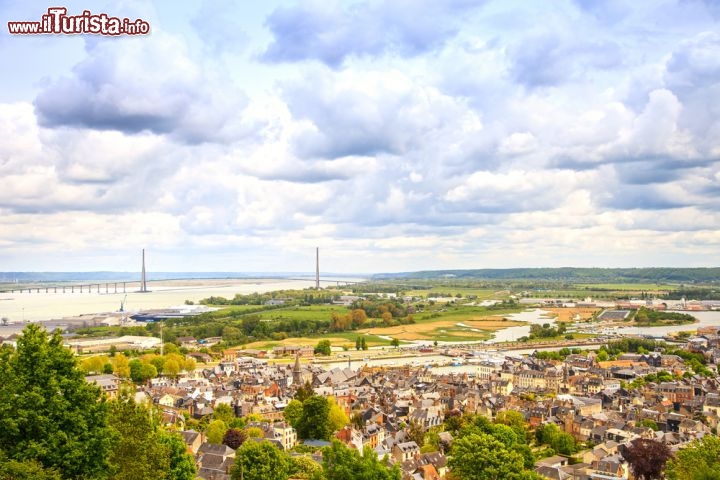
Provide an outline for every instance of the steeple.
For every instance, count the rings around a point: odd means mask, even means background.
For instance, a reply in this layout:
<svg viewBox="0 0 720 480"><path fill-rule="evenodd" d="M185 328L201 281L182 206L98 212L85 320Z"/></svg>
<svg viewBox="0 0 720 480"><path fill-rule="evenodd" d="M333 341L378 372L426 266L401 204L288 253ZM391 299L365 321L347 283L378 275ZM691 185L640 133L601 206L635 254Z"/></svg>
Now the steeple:
<svg viewBox="0 0 720 480"><path fill-rule="evenodd" d="M296 355L295 363L293 369L293 384L298 386L301 385L302 381L302 372L300 363L299 352L297 352Z"/></svg>

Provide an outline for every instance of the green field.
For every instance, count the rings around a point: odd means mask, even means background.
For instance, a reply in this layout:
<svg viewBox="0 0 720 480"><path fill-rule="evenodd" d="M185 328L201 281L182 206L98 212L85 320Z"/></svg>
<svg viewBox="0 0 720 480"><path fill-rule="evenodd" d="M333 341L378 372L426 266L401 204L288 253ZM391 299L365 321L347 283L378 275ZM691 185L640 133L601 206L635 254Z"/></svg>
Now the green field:
<svg viewBox="0 0 720 480"><path fill-rule="evenodd" d="M325 320L330 319L332 313L335 312L342 315L346 314L350 311L347 307L340 305L314 305L310 306L294 306L269 310L257 313L262 319L275 320L314 320L321 319Z"/></svg>
<svg viewBox="0 0 720 480"><path fill-rule="evenodd" d="M615 291L645 291L649 292L664 291L672 291L678 289L680 285L643 283L601 283L597 284L576 284L575 287L582 290Z"/></svg>
<svg viewBox="0 0 720 480"><path fill-rule="evenodd" d="M446 286L442 285L431 289L413 290L404 291L405 295L409 296L425 298L432 293L438 293L451 294L454 298L460 293L463 298L474 297L478 300L503 300L509 298L510 293L508 290L493 288L469 287Z"/></svg>
<svg viewBox="0 0 720 480"><path fill-rule="evenodd" d="M519 306L515 308L495 309L490 309L486 307L470 306L459 305L446 308L445 310L441 310L429 312L422 312L414 315L415 323L429 323L450 320L459 322L471 320L481 317L497 316L499 318L508 315L524 311L527 307Z"/></svg>

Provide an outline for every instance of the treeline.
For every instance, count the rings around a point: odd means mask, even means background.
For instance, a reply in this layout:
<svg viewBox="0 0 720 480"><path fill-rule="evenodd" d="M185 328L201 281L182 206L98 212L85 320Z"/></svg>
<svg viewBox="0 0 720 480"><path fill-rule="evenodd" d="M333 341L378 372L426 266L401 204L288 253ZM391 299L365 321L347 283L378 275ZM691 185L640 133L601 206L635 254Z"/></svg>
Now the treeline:
<svg viewBox="0 0 720 480"><path fill-rule="evenodd" d="M434 279L445 280L449 278L458 279L513 280L569 281L579 283L693 283L716 284L720 281L720 268L669 268L665 267L653 268L529 268L454 270L422 271L393 274L380 274L373 276L373 280L386 279Z"/></svg>
<svg viewBox="0 0 720 480"><path fill-rule="evenodd" d="M218 296L212 296L199 301L200 304L209 305L263 305L273 300L282 300L290 304L295 305L309 306L310 305L331 303L339 298L339 292L335 291L311 290L280 290L265 293L237 294L231 299Z"/></svg>
<svg viewBox="0 0 720 480"><path fill-rule="evenodd" d="M411 307L399 301L379 298L381 299L374 299L358 300L352 303L351 308L354 309L362 309L367 317L376 318L383 318L384 314L389 313L392 318L398 318L407 316L410 313L414 313Z"/></svg>
<svg viewBox="0 0 720 480"><path fill-rule="evenodd" d="M225 312L219 311L206 313L193 317L182 319L171 319L167 321L164 333L166 339L174 343L181 336L191 336L198 339L213 337L221 337L225 347L243 344L258 340L280 340L292 337L304 337L332 332L340 332L354 330L361 327L390 326L401 324L414 323L412 306L408 306L399 301L378 297L370 299L356 301L348 308L347 313L332 312L329 318L303 319L291 318L282 318L270 320L262 319L259 315L250 313L246 310ZM157 324L152 324L145 327L152 333L159 333Z"/></svg>
<svg viewBox="0 0 720 480"><path fill-rule="evenodd" d="M634 321L640 324L648 324L663 323L674 324L693 323L697 320L691 315L682 313L663 311L658 311L642 307L635 313Z"/></svg>
<svg viewBox="0 0 720 480"><path fill-rule="evenodd" d="M178 480L196 479L196 465L182 438L164 428L159 413L149 404L135 403L134 390L121 392L118 398L107 401L98 386L88 383L72 352L63 345L63 339L58 330L51 336L40 326L32 324L25 328L17 341L17 348L6 346L0 347L0 461L0 479L58 480L87 478L113 480L143 478L158 478Z"/></svg>
<svg viewBox="0 0 720 480"><path fill-rule="evenodd" d="M668 292L663 298L671 300L689 299L698 300L720 300L720 289L712 288L682 288Z"/></svg>

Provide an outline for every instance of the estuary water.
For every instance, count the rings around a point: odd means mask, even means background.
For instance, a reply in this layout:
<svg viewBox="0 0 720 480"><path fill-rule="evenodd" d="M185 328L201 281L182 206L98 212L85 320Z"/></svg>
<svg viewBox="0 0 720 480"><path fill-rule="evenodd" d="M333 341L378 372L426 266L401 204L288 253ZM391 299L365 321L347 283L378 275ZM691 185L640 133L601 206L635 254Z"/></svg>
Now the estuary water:
<svg viewBox="0 0 720 480"><path fill-rule="evenodd" d="M22 324L27 321L44 321L79 315L114 312L120 310L120 306L124 301L124 311L133 312L183 305L186 300L197 303L201 299L216 296L232 298L237 294L263 293L276 290L309 288L314 286L314 280L242 279L219 279L217 280L194 280L154 282L149 285L150 292L142 293L128 289L126 293L115 293L112 284L109 292L105 294L105 287L88 292L87 287L81 294L76 287L75 293L52 293L46 293L41 287L41 292L0 293L0 318L6 317L10 323Z"/></svg>

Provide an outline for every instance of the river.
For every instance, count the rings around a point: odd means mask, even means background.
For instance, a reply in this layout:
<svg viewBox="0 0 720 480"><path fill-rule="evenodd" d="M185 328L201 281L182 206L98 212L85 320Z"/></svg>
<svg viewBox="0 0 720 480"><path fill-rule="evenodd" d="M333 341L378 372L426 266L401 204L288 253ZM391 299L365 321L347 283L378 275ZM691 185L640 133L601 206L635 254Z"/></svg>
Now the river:
<svg viewBox="0 0 720 480"><path fill-rule="evenodd" d="M7 318L10 324L5 327L0 326L0 336L21 330L24 323L30 321L47 321L82 315L99 314L118 311L124 301L124 310L131 313L149 309L165 308L182 305L187 301L196 302L214 295L232 299L237 294L261 293L278 290L312 288L315 284L314 280L254 279L203 279L201 280L178 280L154 282L150 285L151 291L146 293L131 291L124 293L113 293L112 285L109 293L105 293L104 288L90 292L79 293L76 287L75 293L32 292L0 293L0 318ZM341 281L360 281L357 279L337 279ZM324 283L335 286L336 281Z"/></svg>

